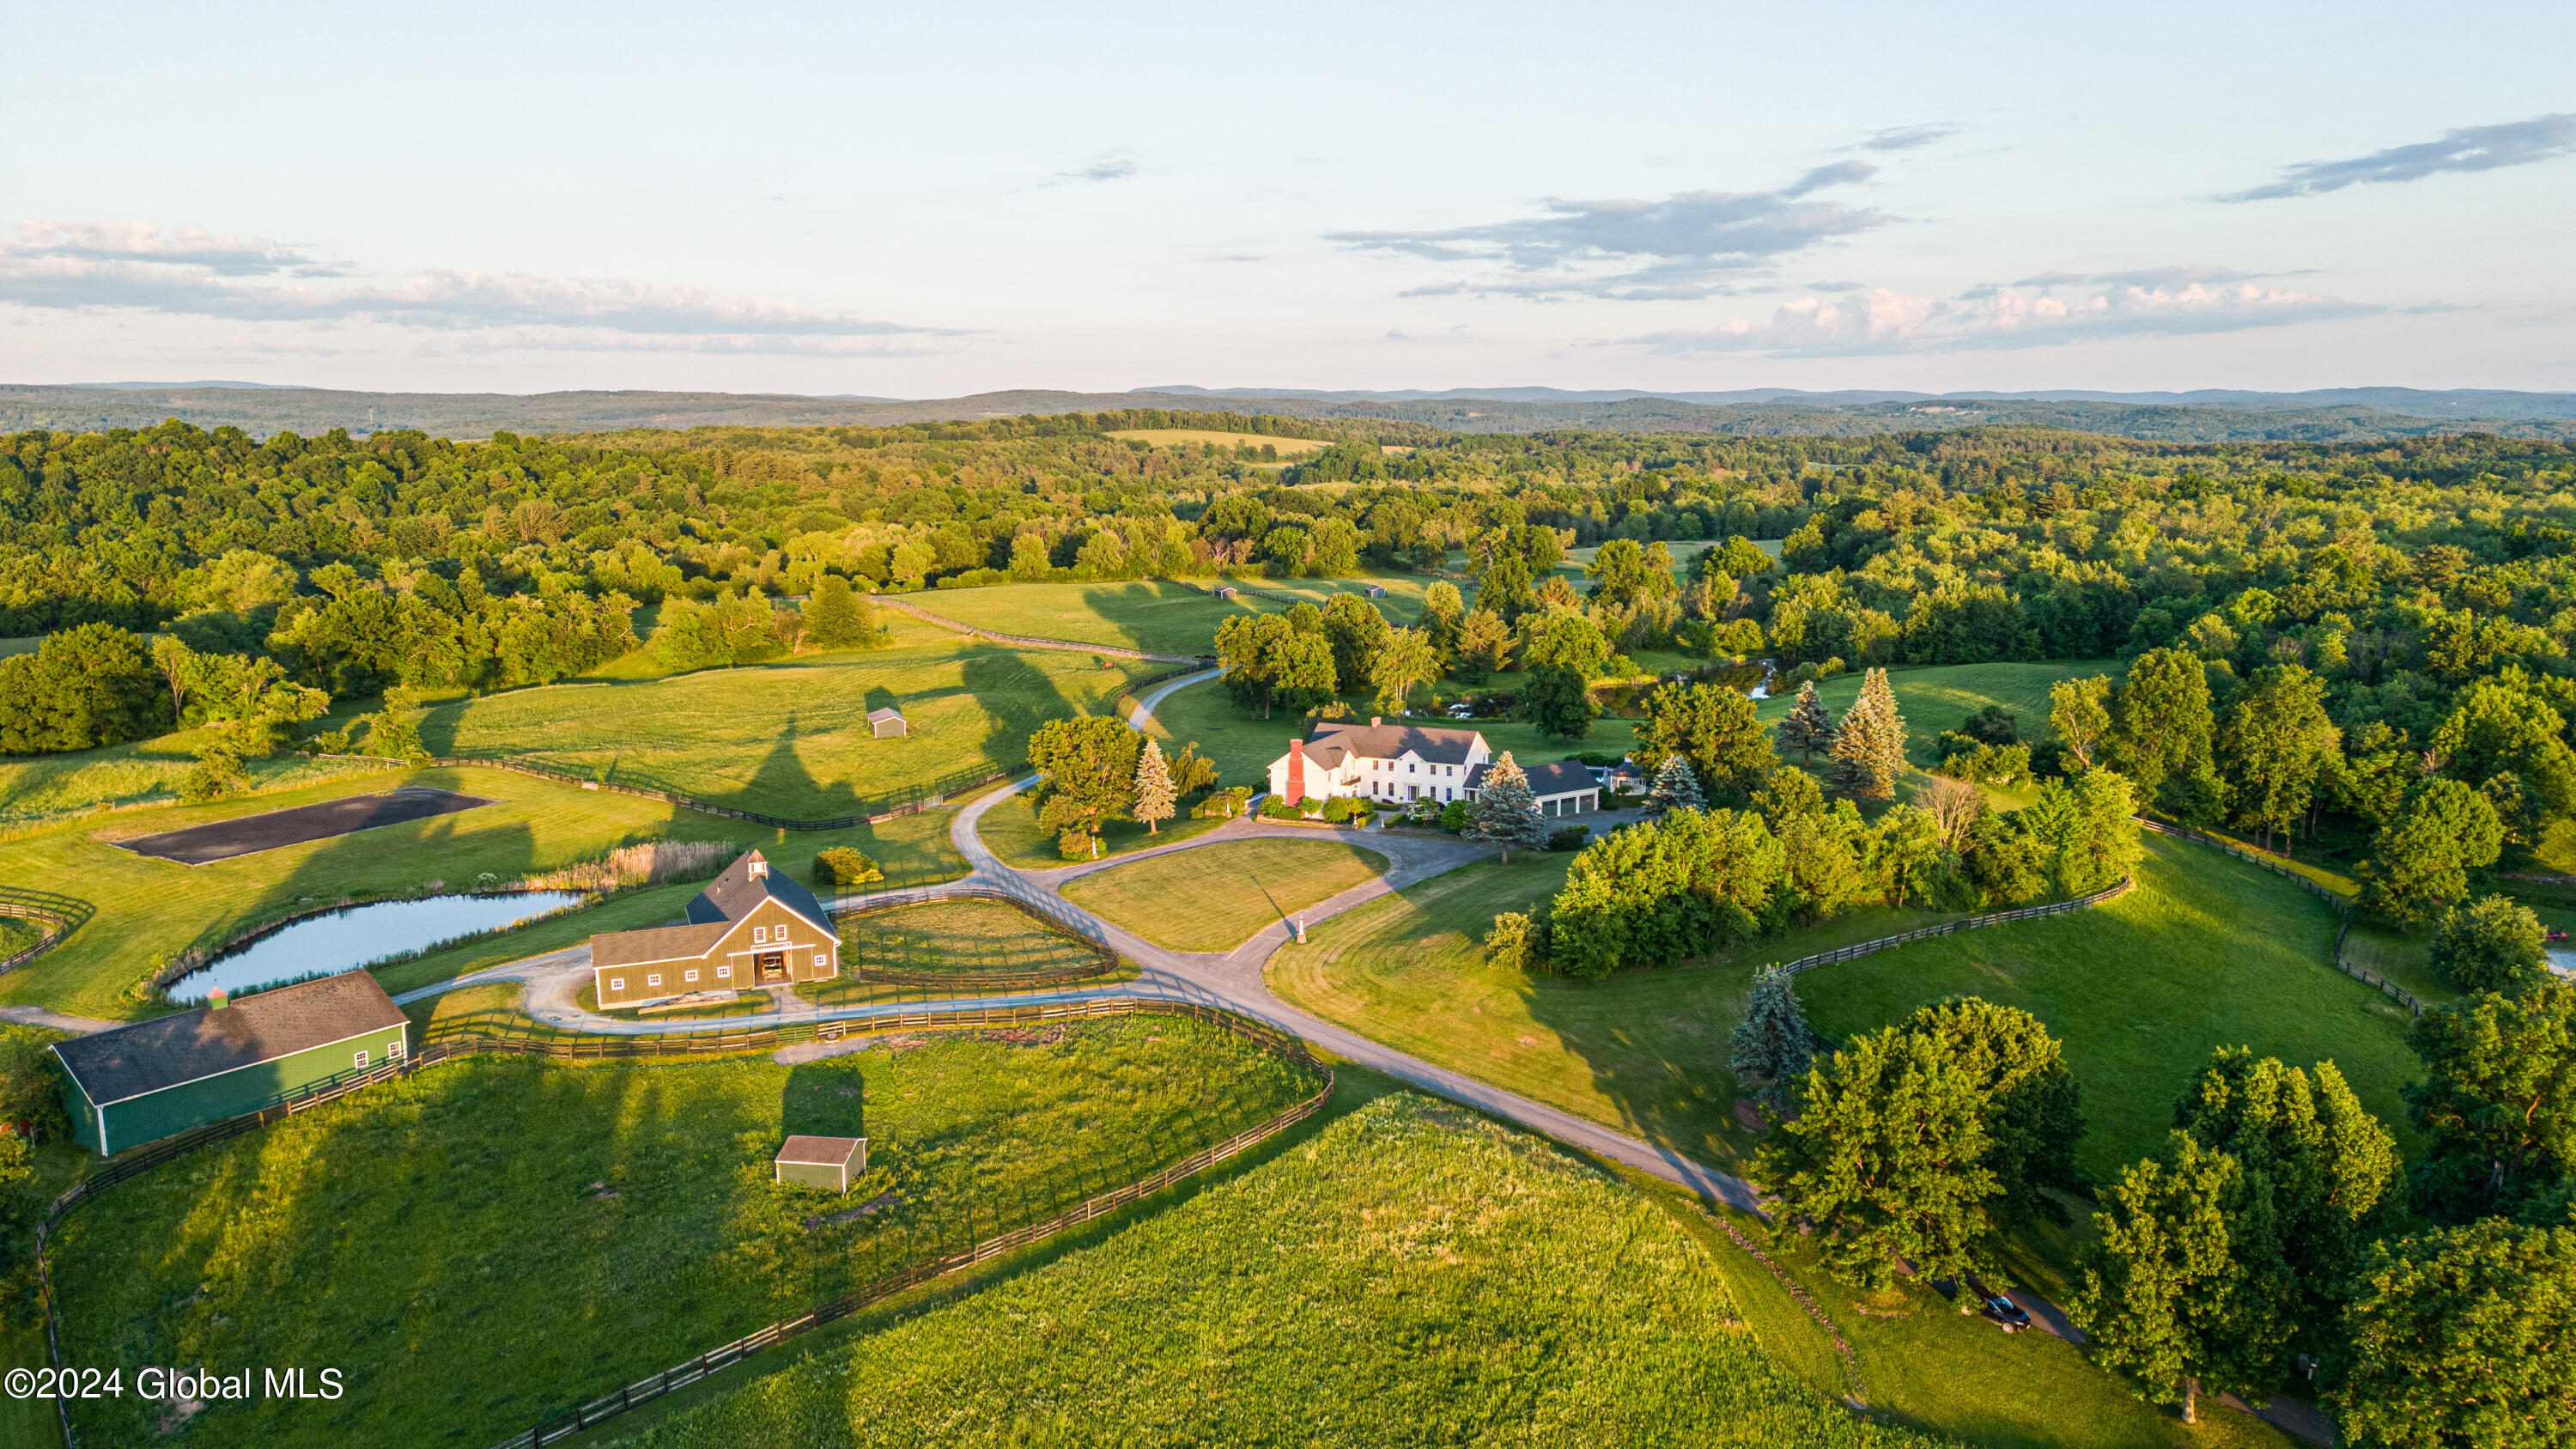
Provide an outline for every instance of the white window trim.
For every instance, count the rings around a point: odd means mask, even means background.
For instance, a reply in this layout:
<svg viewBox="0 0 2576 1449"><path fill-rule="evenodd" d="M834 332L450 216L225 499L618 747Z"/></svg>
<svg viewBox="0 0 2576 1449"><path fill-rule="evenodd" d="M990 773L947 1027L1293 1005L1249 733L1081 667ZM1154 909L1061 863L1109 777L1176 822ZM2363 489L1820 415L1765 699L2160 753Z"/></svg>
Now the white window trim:
<svg viewBox="0 0 2576 1449"><path fill-rule="evenodd" d="M622 976L608 979L609 991L622 993L625 988L625 980Z"/></svg>
<svg viewBox="0 0 2576 1449"><path fill-rule="evenodd" d="M657 973L646 976L646 984L648 988L659 987L662 982L661 976Z"/></svg>
<svg viewBox="0 0 2576 1449"><path fill-rule="evenodd" d="M364 1070L369 1066L370 1054L365 1048L359 1048L354 1053L354 1068L360 1070Z"/></svg>
<svg viewBox="0 0 2576 1449"><path fill-rule="evenodd" d="M717 979L722 980L729 979L731 968L729 964L715 966L715 974Z"/></svg>
<svg viewBox="0 0 2576 1449"><path fill-rule="evenodd" d="M693 983L697 981L699 977L699 971L693 968L683 972L684 982Z"/></svg>

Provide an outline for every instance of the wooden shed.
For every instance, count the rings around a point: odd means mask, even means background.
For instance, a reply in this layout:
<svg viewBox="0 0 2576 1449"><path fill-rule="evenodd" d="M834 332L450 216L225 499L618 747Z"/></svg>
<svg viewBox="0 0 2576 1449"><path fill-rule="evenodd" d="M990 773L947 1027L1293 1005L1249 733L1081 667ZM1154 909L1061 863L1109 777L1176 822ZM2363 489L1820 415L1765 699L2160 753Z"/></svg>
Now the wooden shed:
<svg viewBox="0 0 2576 1449"><path fill-rule="evenodd" d="M1220 585L1214 591L1214 596L1220 600L1232 601L1238 597L1238 591L1235 587L1228 585Z"/></svg>
<svg viewBox="0 0 2576 1449"><path fill-rule="evenodd" d="M853 1181L867 1172L867 1139L808 1135L790 1135L773 1161L775 1180L847 1193Z"/></svg>
<svg viewBox="0 0 2576 1449"><path fill-rule="evenodd" d="M878 738L908 736L908 721L900 711L890 706L870 711L867 717L871 725L873 735Z"/></svg>
<svg viewBox="0 0 2576 1449"><path fill-rule="evenodd" d="M1366 596L1373 599L1386 597L1387 592L1384 586L1374 584L1368 584L1364 591Z"/></svg>
<svg viewBox="0 0 2576 1449"><path fill-rule="evenodd" d="M370 973L360 970L261 992L230 1003L219 993L208 1006L56 1043L53 1049L67 1076L64 1098L76 1139L105 1156L196 1127L265 1109L398 1063L406 1052L408 1020Z"/></svg>

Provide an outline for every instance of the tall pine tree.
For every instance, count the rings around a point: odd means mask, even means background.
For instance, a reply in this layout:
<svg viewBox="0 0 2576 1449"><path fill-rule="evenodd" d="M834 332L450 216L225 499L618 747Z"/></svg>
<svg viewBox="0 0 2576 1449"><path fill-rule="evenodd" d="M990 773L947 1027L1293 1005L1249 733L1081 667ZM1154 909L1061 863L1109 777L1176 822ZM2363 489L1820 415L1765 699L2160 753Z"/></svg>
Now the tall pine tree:
<svg viewBox="0 0 2576 1449"><path fill-rule="evenodd" d="M1811 767L1816 753L1830 751L1837 735L1832 715L1822 703L1814 680L1801 684L1795 705L1777 730L1783 747L1799 752L1802 767Z"/></svg>
<svg viewBox="0 0 2576 1449"><path fill-rule="evenodd" d="M1784 1114L1805 1080L1816 1055L1828 1049L1828 1043L1810 1027L1794 989L1794 974L1774 964L1758 973L1753 982L1746 1017L1730 1034L1729 1069L1740 1077L1761 1079L1756 1097L1776 1114Z"/></svg>
<svg viewBox="0 0 2576 1449"><path fill-rule="evenodd" d="M1834 785L1856 799L1882 800L1893 798L1895 780L1905 768L1906 728L1883 669L1868 670L1859 697L1840 721L1832 748Z"/></svg>
<svg viewBox="0 0 2576 1449"><path fill-rule="evenodd" d="M1157 822L1175 814L1178 791L1158 742L1148 740L1140 754L1134 782L1134 803L1129 810L1133 818L1147 824L1150 834L1158 834Z"/></svg>
<svg viewBox="0 0 2576 1449"><path fill-rule="evenodd" d="M1467 839L1500 843L1505 864L1514 845L1533 850L1545 845L1546 829L1525 774L1507 751L1487 767L1463 833Z"/></svg>
<svg viewBox="0 0 2576 1449"><path fill-rule="evenodd" d="M1676 753L1666 757L1650 787L1646 811L1649 818L1659 818L1673 809L1704 809L1706 802L1696 777L1684 756Z"/></svg>

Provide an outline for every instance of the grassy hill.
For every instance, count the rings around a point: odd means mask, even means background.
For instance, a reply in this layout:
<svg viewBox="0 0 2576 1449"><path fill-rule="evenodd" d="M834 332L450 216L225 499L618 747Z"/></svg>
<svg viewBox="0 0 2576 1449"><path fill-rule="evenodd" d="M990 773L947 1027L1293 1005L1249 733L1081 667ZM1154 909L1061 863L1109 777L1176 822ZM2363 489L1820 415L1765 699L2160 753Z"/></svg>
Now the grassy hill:
<svg viewBox="0 0 2576 1449"><path fill-rule="evenodd" d="M120 1019L150 1009L128 989L153 972L155 961L325 902L472 888L486 872L500 882L603 855L612 846L642 840L716 840L758 845L801 874L817 850L846 843L880 859L894 884L920 884L964 874L966 865L944 836L951 812L928 812L873 826L787 837L743 822L485 768L402 770L378 766L330 783L266 796L62 821L0 844L0 879L78 896L97 912L57 948L0 980L0 1003L35 1003L82 1015ZM400 785L440 787L492 801L474 809L191 867L119 849L112 841ZM595 930L654 924L676 915L692 886L667 903L647 893L388 969L396 989L587 938Z"/></svg>
<svg viewBox="0 0 2576 1449"><path fill-rule="evenodd" d="M1400 1093L1370 1102L1281 1154L1095 1246L842 1345L677 1414L629 1441L639 1449L940 1444L1429 1444L1895 1446L1927 1441L1860 1420L1767 1358L1708 1253L1651 1201L1547 1144L1451 1106Z"/></svg>
<svg viewBox="0 0 2576 1449"><path fill-rule="evenodd" d="M212 1404L186 1425L189 1444L290 1449L419 1441L482 1444L613 1386L836 1296L921 1256L1048 1214L1266 1119L1316 1088L1317 1080L1224 1030L1186 1017L1136 1016L1029 1035L938 1034L790 1067L765 1058L673 1066L558 1067L489 1057L438 1067L181 1160L105 1194L69 1219L54 1251L67 1355L80 1362L339 1366L351 1388L328 1412L289 1400ZM869 1174L846 1196L773 1185L769 1157L793 1131L869 1137ZM88 1401L75 1411L82 1443L150 1445L168 1407L129 1399ZM866 1203L874 1210L843 1222L816 1219Z"/></svg>
<svg viewBox="0 0 2576 1449"><path fill-rule="evenodd" d="M839 817L936 789L942 781L1022 766L1028 735L1046 720L1107 712L1129 683L1154 667L1066 652L952 642L674 676L648 682L580 683L448 701L430 708L419 729L432 754L512 759L629 785L679 792L734 808L804 819ZM910 722L909 738L873 738L865 715L886 705L900 708Z"/></svg>
<svg viewBox="0 0 2576 1449"><path fill-rule="evenodd" d="M2161 1139L2173 1099L2215 1046L2243 1044L2300 1064L2335 1058L2368 1106L2407 1138L2397 1088L2413 1069L2400 1008L2324 964L2337 925L2329 908L2289 882L2200 846L2155 840L2131 894L2094 910L1936 939L1804 974L1798 988L1816 1026L1837 1041L1951 994L1975 994L2034 1011L2064 1043L2091 1123L2078 1164L2097 1177L2148 1153ZM1534 856L1505 867L1488 862L1436 877L1325 923L1271 958L1271 985L1291 1003L1441 1064L1642 1135L1719 1166L1742 1163L1753 1141L1730 1117L1739 1089L1725 1066L1728 1034L1740 1020L1752 972L1761 965L1941 919L1913 912L1865 911L1818 929L1743 947L1708 964L1579 983L1487 966L1477 944L1494 914L1553 894L1569 857Z"/></svg>

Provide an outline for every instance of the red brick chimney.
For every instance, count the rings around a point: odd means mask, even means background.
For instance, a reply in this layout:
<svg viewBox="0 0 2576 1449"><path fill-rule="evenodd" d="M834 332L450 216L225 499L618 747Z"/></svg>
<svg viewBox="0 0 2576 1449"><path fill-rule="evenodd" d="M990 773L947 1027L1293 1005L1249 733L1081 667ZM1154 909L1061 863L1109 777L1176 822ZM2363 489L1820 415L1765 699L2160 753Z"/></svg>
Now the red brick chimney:
<svg viewBox="0 0 2576 1449"><path fill-rule="evenodd" d="M1305 771L1306 763L1302 740L1292 740L1286 777L1285 794L1286 803L1292 806L1299 804L1306 796Z"/></svg>

